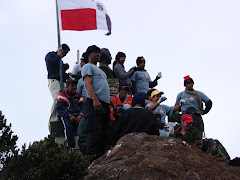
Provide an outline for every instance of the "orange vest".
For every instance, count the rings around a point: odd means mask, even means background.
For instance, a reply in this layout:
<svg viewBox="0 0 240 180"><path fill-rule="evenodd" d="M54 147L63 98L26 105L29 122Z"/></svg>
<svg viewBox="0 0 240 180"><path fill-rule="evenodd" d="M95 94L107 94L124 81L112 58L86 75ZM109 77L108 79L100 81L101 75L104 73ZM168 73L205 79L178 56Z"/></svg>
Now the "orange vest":
<svg viewBox="0 0 240 180"><path fill-rule="evenodd" d="M131 105L133 97L132 96L131 94L125 103L123 103L121 102L119 98L119 96L118 98L116 94L115 97L112 98L112 100L116 105L121 104L122 105L127 104ZM114 115L113 117L114 112L112 106L110 106L111 113L110 114L111 120L114 120Z"/></svg>

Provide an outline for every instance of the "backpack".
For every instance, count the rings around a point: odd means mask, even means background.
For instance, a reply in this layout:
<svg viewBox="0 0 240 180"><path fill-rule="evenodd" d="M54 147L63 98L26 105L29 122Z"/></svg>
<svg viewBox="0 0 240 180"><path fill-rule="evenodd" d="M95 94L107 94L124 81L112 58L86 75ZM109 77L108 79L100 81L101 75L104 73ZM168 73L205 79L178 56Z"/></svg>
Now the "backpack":
<svg viewBox="0 0 240 180"><path fill-rule="evenodd" d="M240 166L240 157L237 157L235 158L231 160L230 160L228 164L232 166Z"/></svg>

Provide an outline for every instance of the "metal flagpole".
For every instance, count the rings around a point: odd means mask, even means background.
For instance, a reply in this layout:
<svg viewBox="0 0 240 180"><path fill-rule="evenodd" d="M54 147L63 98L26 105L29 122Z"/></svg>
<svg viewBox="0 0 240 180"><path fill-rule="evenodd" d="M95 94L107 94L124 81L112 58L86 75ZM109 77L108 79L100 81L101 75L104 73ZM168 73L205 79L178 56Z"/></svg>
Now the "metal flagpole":
<svg viewBox="0 0 240 180"><path fill-rule="evenodd" d="M77 60L76 64L79 64L79 50L77 50Z"/></svg>
<svg viewBox="0 0 240 180"><path fill-rule="evenodd" d="M62 51L61 44L60 29L59 24L59 20L58 16L59 18L58 5L57 0L56 1L56 10L57 22L57 26L58 42L58 51ZM63 91L63 65L62 60L61 58L59 67L60 81L60 87L62 93Z"/></svg>

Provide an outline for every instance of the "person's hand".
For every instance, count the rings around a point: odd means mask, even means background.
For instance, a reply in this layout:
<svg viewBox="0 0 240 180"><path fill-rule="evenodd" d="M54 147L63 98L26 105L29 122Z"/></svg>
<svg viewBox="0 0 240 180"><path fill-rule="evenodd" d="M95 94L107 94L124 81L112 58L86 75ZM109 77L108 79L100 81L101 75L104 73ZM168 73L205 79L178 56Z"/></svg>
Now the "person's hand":
<svg viewBox="0 0 240 180"><path fill-rule="evenodd" d="M76 121L75 115L74 117L73 115L69 117L70 122L75 123L73 122L77 122Z"/></svg>
<svg viewBox="0 0 240 180"><path fill-rule="evenodd" d="M82 118L83 116L83 114L79 114L76 118L76 123L77 125Z"/></svg>
<svg viewBox="0 0 240 180"><path fill-rule="evenodd" d="M159 103L159 104L167 99L165 96L161 96L157 102Z"/></svg>
<svg viewBox="0 0 240 180"><path fill-rule="evenodd" d="M186 104L186 100L182 99L179 101L179 105L182 106L185 104Z"/></svg>
<svg viewBox="0 0 240 180"><path fill-rule="evenodd" d="M81 114L80 114L76 117L79 122L83 116L82 112Z"/></svg>
<svg viewBox="0 0 240 180"><path fill-rule="evenodd" d="M98 99L94 99L96 100L93 100L93 104L95 111L100 112L102 110L102 106Z"/></svg>
<svg viewBox="0 0 240 180"><path fill-rule="evenodd" d="M67 62L65 65L64 63L65 70L69 69L69 64Z"/></svg>
<svg viewBox="0 0 240 180"><path fill-rule="evenodd" d="M161 71L160 73L159 71L157 76L160 78L162 78L162 76Z"/></svg>
<svg viewBox="0 0 240 180"><path fill-rule="evenodd" d="M66 74L68 74L68 75L72 76L74 75L70 72Z"/></svg>

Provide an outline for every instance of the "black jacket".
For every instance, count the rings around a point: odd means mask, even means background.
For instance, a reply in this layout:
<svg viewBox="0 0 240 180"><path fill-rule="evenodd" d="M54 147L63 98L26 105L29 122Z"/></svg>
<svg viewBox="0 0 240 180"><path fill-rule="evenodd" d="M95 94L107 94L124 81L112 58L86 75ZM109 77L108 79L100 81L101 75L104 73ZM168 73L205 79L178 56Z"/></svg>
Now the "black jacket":
<svg viewBox="0 0 240 180"><path fill-rule="evenodd" d="M113 131L113 136L115 143L119 139L126 134L130 133L135 132L141 133L144 132L150 135L159 135L159 125L154 114L150 110L142 108L133 108L129 109L124 112L123 113L116 124L114 125L112 129Z"/></svg>

